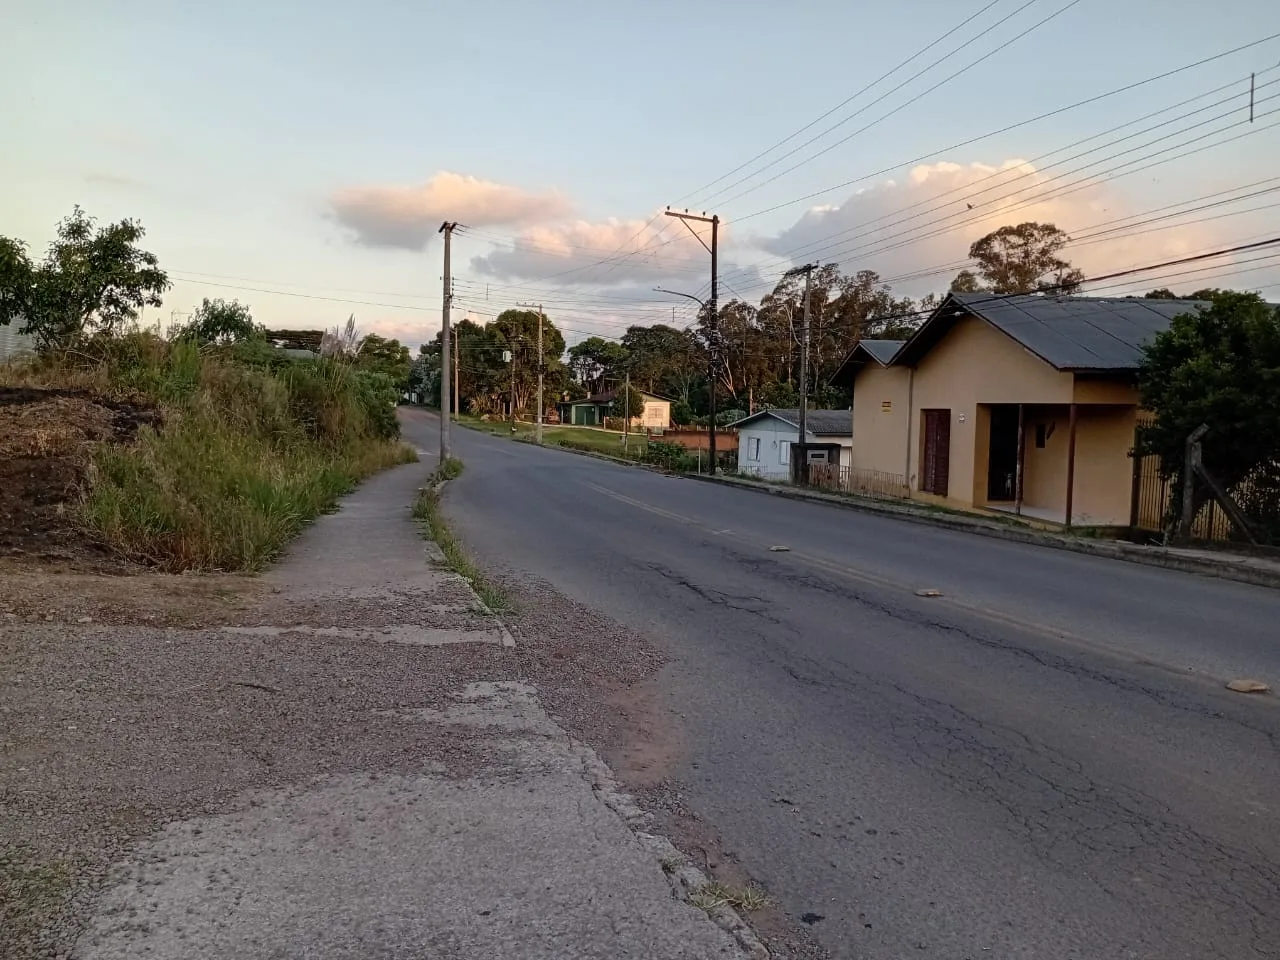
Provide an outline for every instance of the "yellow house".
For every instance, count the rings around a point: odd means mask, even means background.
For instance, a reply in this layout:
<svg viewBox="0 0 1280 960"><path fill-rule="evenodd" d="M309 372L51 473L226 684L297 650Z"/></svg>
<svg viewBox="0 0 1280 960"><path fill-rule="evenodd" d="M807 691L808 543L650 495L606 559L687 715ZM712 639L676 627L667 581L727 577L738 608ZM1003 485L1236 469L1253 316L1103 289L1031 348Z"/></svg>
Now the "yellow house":
<svg viewBox="0 0 1280 960"><path fill-rule="evenodd" d="M1131 456L1139 403L1135 379L1144 346L1176 316L1202 305L1195 301L1004 295L951 293L908 342L862 341L845 364L854 390L852 469L901 475L912 498L959 507L998 510L1067 525L1124 526L1130 524L1133 468Z"/></svg>

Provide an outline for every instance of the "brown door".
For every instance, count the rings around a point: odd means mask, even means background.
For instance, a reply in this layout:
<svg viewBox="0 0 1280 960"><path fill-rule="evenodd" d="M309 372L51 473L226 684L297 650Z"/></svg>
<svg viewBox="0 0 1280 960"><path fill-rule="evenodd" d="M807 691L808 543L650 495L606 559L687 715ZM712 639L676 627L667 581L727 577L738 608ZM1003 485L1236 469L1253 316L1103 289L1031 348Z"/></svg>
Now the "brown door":
<svg viewBox="0 0 1280 960"><path fill-rule="evenodd" d="M950 410L922 410L924 420L923 441L922 491L945 497L948 493L949 479Z"/></svg>

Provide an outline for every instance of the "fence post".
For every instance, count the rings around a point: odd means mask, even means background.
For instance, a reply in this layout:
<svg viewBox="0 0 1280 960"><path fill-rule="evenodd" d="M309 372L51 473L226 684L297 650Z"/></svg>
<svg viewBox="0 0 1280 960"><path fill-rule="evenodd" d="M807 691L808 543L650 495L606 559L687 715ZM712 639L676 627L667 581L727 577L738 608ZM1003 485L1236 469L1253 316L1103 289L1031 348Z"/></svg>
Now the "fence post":
<svg viewBox="0 0 1280 960"><path fill-rule="evenodd" d="M1195 511L1195 481L1201 461L1202 453L1201 441L1209 429L1208 424L1201 424L1188 437L1186 443L1184 465L1182 480L1182 507L1180 521L1176 535L1178 539L1190 539Z"/></svg>

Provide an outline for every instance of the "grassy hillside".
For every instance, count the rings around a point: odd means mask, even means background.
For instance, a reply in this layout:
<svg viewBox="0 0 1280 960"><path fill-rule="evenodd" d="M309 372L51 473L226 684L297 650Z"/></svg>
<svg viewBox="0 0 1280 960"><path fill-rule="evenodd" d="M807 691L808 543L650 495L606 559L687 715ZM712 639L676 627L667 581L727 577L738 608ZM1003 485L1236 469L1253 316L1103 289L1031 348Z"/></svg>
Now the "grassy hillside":
<svg viewBox="0 0 1280 960"><path fill-rule="evenodd" d="M65 519L121 557L171 570L255 570L271 559L298 530L369 473L414 458L411 450L399 443L394 407L396 391L388 380L339 362L289 358L259 340L222 348L168 341L146 333L95 339L74 353L26 366L0 367L0 385L53 389L100 401L153 409L155 415L132 436L90 444L81 451L79 482ZM56 433L55 423L40 429Z"/></svg>

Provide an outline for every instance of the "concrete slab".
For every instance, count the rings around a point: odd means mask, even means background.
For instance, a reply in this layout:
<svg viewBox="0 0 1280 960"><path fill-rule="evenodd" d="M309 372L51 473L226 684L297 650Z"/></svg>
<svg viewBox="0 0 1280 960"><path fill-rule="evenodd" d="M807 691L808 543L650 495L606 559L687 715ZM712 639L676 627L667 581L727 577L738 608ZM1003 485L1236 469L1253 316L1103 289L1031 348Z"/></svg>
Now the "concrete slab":
<svg viewBox="0 0 1280 960"><path fill-rule="evenodd" d="M471 726L507 759L504 776L451 776L426 769L417 775L333 776L294 790L255 793L233 813L173 823L113 870L116 884L103 895L75 954L78 960L117 960L142 956L163 960L264 960L285 957L365 958L430 957L434 960L564 960L568 958L699 960L745 956L737 941L676 895L650 850L603 800L592 777L599 763L541 711L532 688L515 682L467 685L446 710L403 713L405 723Z"/></svg>

